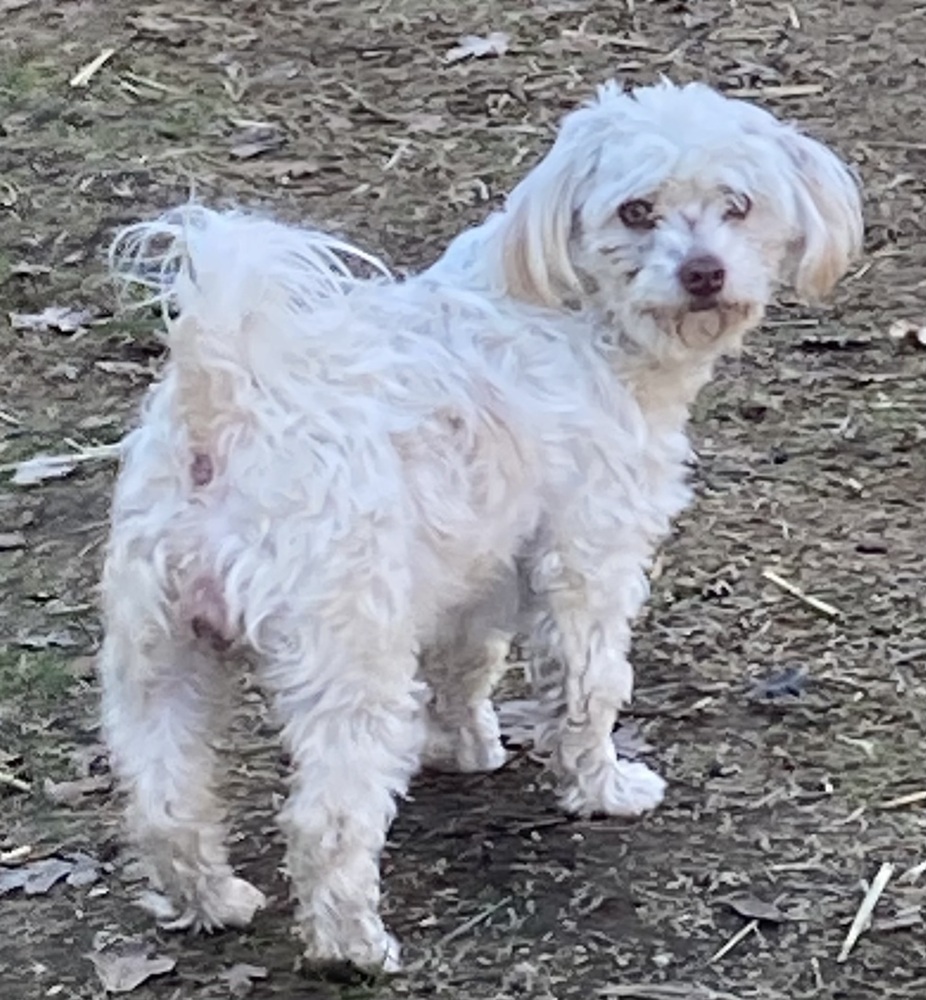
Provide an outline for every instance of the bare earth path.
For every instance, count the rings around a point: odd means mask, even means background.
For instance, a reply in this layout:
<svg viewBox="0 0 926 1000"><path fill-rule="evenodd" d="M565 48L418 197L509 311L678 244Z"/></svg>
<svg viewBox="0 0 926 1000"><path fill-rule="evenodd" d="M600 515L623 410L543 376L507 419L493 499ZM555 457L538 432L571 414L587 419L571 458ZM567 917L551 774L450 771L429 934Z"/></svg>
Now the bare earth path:
<svg viewBox="0 0 926 1000"><path fill-rule="evenodd" d="M920 916L926 881L904 873L926 858L922 805L882 809L884 802L926 788L922 722L926 698L926 350L900 349L886 335L895 318L925 321L926 21L915 2L507 2L398 0L139 3L0 1L0 466L45 451L109 443L120 437L162 356L152 321L114 322L101 256L114 228L196 192L331 226L384 254L401 270L429 263L450 236L488 211L550 141L552 124L602 79L704 78L798 118L857 163L868 188L867 258L828 311L782 307L698 404L698 498L667 547L634 651L640 685L634 718L671 784L666 807L641 823L563 821L538 768L525 754L492 777L421 777L396 826L385 865L388 919L405 944L409 973L386 985L324 983L298 970L273 815L286 775L258 698L248 693L230 751L240 865L276 897L251 931L196 939L160 933L141 909L100 749L91 658L100 637L94 597L113 466L95 461L28 489L0 479L0 893L9 886L17 861L88 855L68 884L0 895L0 998L101 997L102 987L87 954L115 935L137 936L176 967L134 990L139 1000L226 997L245 987L222 975L242 962L265 969L251 997L650 998L654 1000L780 1000L926 996L926 932ZM868 883L885 861L897 866L867 931L843 963L835 958ZM461 34L507 31L511 49L499 58L444 62ZM838 610L836 618L819 613L762 576L769 569ZM115 51L82 88L68 81L107 48ZM764 918L724 958L709 960L755 914ZM796 672L798 694L763 697L786 670ZM61 803L80 789L44 785L90 776L97 790Z"/></svg>

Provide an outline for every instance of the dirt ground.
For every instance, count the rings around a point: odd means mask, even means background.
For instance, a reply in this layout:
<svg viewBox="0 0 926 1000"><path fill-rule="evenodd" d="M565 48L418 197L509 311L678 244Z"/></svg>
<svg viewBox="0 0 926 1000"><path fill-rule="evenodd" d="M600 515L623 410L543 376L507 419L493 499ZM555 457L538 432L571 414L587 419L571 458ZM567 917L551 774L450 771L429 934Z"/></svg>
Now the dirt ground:
<svg viewBox="0 0 926 1000"><path fill-rule="evenodd" d="M88 460L66 477L21 488L0 475L0 993L6 999L101 997L103 988L88 954L125 935L176 965L134 990L138 1000L242 996L249 965L263 968L251 997L637 998L699 1000L902 997L926 996L925 880L915 867L926 859L923 805L885 803L926 789L923 745L926 533L922 525L926 479L926 351L900 347L886 335L895 319L926 321L924 202L926 22L913 0L874 2L485 2L481 0L62 2L0 0L0 463L118 441L162 357L153 320L115 320L102 257L114 229L195 193L329 226L384 254L399 270L430 263L448 238L486 213L549 143L555 121L603 79L703 78L797 119L857 164L867 186L867 256L827 310L783 304L697 404L698 497L667 546L633 653L640 682L632 719L671 786L665 807L641 822L567 821L556 811L546 777L526 753L492 777L422 776L395 826L384 868L388 920L405 945L408 973L386 984L325 982L299 969L273 816L285 773L259 698L248 693L231 753L239 865L275 898L250 931L195 938L162 933L134 902L140 887L124 842L100 744L92 657L100 638L94 598L114 463ZM896 866L870 926L843 963L836 956L867 888L885 862ZM501 57L445 62L461 34L508 32L511 49ZM10 881L42 859L72 878L16 891ZM813 608L763 576L768 569L833 607L835 616ZM106 49L115 50L83 87L71 79ZM741 930L746 935L718 959L713 955Z"/></svg>

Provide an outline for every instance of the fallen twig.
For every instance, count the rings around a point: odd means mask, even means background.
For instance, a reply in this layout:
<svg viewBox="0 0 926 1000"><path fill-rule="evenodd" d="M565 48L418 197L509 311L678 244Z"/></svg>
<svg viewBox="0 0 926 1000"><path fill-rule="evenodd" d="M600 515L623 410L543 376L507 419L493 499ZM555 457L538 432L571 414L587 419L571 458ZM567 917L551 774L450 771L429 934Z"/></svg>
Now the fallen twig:
<svg viewBox="0 0 926 1000"><path fill-rule="evenodd" d="M0 851L0 865L11 866L18 866L31 856L34 848L30 845L23 845L4 851Z"/></svg>
<svg viewBox="0 0 926 1000"><path fill-rule="evenodd" d="M752 919L738 931L719 949L708 959L708 964L713 964L721 959L731 951L744 939L758 929L759 923L758 919Z"/></svg>
<svg viewBox="0 0 926 1000"><path fill-rule="evenodd" d="M600 996L625 1000L743 1000L740 996L700 985L678 984L626 984L618 986L607 986L598 991Z"/></svg>
<svg viewBox="0 0 926 1000"><path fill-rule="evenodd" d="M512 897L508 895L501 900L489 906L454 929L445 935L440 939L439 944L444 945L456 939L487 919L494 913L510 902Z"/></svg>
<svg viewBox="0 0 926 1000"><path fill-rule="evenodd" d="M72 452L53 455L39 454L30 459L0 465L0 473L14 472L13 481L14 485L36 485L48 479L56 479L68 474L79 464L92 461L118 459L122 453L123 445L121 441L116 443L89 447Z"/></svg>
<svg viewBox="0 0 926 1000"><path fill-rule="evenodd" d="M743 99L785 98L814 96L824 92L825 88L822 84L800 84L796 85L772 85L761 87L735 88L724 91L727 95Z"/></svg>
<svg viewBox="0 0 926 1000"><path fill-rule="evenodd" d="M885 861L881 866L876 876L864 897L853 920L836 961L840 963L845 962L858 939L869 925L872 914L878 900L884 891L894 871L894 864Z"/></svg>
<svg viewBox="0 0 926 1000"><path fill-rule="evenodd" d="M82 88L87 86L92 78L112 57L116 53L116 48L107 48L102 51L92 60L80 69L70 80L70 86L73 88Z"/></svg>
<svg viewBox="0 0 926 1000"><path fill-rule="evenodd" d="M771 569L767 569L762 572L763 577L803 603L812 609L830 618L839 617L840 611L833 606L819 599L807 594L796 585L787 580Z"/></svg>
<svg viewBox="0 0 926 1000"><path fill-rule="evenodd" d="M922 861L908 869L899 876L898 882L909 884L915 883L926 870L926 861Z"/></svg>
<svg viewBox="0 0 926 1000"><path fill-rule="evenodd" d="M9 772L0 770L0 785L4 785L18 791L27 793L31 792L32 788L31 784L17 777Z"/></svg>
<svg viewBox="0 0 926 1000"><path fill-rule="evenodd" d="M880 808L887 810L899 808L926 802L926 790L920 790L915 792L909 793L890 800L886 801L881 804Z"/></svg>

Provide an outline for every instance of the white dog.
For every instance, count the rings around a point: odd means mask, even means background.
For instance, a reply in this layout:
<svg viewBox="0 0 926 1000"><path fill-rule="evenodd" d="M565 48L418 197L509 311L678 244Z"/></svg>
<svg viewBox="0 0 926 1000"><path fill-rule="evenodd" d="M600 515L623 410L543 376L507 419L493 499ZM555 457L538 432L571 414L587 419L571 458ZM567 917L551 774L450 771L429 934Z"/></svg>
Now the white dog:
<svg viewBox="0 0 926 1000"><path fill-rule="evenodd" d="M172 358L128 444L116 493L104 583L106 636L101 656L105 726L116 766L129 790L131 829L188 926L244 925L265 900L229 867L211 738L226 672L215 652L232 646L250 651L276 706L296 773L282 817L308 958L395 970L399 952L378 915L380 854L396 805L422 760L467 770L496 768L505 760L490 696L520 611L531 614L538 685L547 718L538 739L550 750L567 811L635 816L659 804L665 782L643 765L618 760L610 737L617 713L631 699L630 627L647 594L646 570L655 547L687 500L685 419L720 353L735 350L783 279L808 298L828 293L860 246L862 226L857 184L834 153L763 111L700 86L663 84L626 94L613 84L566 118L552 151L514 190L504 210L459 238L433 268L407 281L353 276L346 259L386 272L372 257L328 236L241 214L186 207L122 233L113 250L117 273L163 300Z"/></svg>

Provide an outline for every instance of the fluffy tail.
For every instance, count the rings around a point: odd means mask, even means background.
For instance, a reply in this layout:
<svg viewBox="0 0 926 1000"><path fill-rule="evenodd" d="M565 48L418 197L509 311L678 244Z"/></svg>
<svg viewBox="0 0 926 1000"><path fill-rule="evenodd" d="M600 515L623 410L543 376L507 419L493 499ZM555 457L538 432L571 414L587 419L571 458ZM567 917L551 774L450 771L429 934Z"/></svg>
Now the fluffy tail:
<svg viewBox="0 0 926 1000"><path fill-rule="evenodd" d="M225 428L254 418L247 400L257 392L267 397L296 360L321 345L312 343L312 313L342 298L361 281L348 262L364 264L367 270L389 279L388 268L373 255L324 233L297 229L268 219L235 212L220 213L201 206L189 205L171 211L157 220L133 225L118 234L110 250L111 273L124 289L144 288L141 305L161 305L177 379L176 406L195 444L208 448Z"/></svg>

